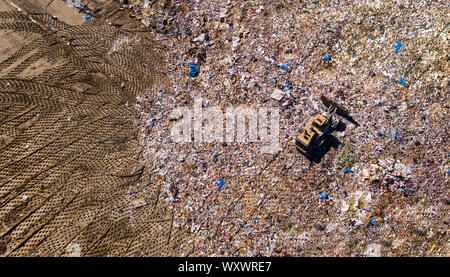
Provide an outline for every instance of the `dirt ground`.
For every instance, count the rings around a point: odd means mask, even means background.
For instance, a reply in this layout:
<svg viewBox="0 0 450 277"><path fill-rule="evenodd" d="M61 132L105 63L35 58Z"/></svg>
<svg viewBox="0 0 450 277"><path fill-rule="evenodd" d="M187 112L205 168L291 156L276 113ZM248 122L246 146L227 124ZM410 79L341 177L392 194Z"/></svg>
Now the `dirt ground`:
<svg viewBox="0 0 450 277"><path fill-rule="evenodd" d="M164 50L145 33L139 34L140 26L116 7L100 2L102 10L98 12L99 21L85 21L81 14L56 0L46 7L44 1L14 1L0 0L0 136L0 254L4 256L159 256L178 255L186 236L172 228L173 214L169 206L158 200L160 179L150 176L141 161L142 147L138 141L138 130L134 122L137 114L133 105L136 93L153 84L166 82L161 72L165 68L161 58Z"/></svg>

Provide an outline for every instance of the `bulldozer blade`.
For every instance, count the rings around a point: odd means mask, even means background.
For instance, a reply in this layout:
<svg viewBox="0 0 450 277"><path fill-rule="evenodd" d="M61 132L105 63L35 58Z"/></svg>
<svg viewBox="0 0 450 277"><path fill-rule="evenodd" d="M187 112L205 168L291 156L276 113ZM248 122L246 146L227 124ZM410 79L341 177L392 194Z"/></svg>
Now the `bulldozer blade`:
<svg viewBox="0 0 450 277"><path fill-rule="evenodd" d="M323 95L321 95L321 99L324 105L328 108L330 108L331 107L336 109L335 113L341 116L348 116L349 112L348 110L341 105Z"/></svg>

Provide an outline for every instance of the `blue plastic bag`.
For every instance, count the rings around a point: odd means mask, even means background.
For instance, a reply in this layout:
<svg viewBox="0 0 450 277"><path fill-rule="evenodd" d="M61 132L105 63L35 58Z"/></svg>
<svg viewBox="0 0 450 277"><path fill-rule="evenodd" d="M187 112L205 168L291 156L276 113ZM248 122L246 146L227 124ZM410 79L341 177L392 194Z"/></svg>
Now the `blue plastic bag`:
<svg viewBox="0 0 450 277"><path fill-rule="evenodd" d="M189 73L189 76L193 78L197 76L198 75L200 70L198 65L195 64L195 63L191 63L190 62L189 67L191 70Z"/></svg>

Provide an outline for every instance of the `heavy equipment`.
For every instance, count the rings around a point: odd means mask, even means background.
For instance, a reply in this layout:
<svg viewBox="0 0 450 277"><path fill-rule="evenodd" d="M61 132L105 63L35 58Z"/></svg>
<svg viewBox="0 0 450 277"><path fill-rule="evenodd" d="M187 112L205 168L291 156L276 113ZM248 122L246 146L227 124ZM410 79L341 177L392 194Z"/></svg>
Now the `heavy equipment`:
<svg viewBox="0 0 450 277"><path fill-rule="evenodd" d="M295 140L295 144L297 148L300 152L306 156L311 155L313 150L321 146L325 140L327 134L336 128L339 121L334 120L333 115L336 114L344 117L348 116L348 110L341 105L335 102L323 95L321 95L321 100L323 104L327 107L327 112L324 114L318 114L313 117L302 130Z"/></svg>

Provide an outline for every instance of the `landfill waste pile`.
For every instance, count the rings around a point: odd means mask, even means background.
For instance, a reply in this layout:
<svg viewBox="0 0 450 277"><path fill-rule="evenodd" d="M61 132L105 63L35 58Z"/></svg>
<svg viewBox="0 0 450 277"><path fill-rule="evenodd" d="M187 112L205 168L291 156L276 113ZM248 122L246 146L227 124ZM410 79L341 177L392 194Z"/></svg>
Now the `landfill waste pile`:
<svg viewBox="0 0 450 277"><path fill-rule="evenodd" d="M168 51L166 75L172 87L159 87L137 98L136 106L141 112L141 141L145 146L145 160L151 174L162 176L162 197L175 208L174 225L188 227L195 256L449 256L449 187L450 161L449 144L448 51L447 41L449 5L443 1L184 1L130 1L123 5L155 34L155 41L164 45ZM183 118L170 114L177 107L196 107L195 99L200 97L202 108L219 107L224 111L229 106L255 106L277 107L280 111L279 126L280 151L272 154L261 153L259 142L198 142L176 143L171 136L171 128ZM322 94L351 110L352 120L342 119L338 132L333 132L327 147L313 160L307 159L296 150L293 140L310 118L324 111L319 98ZM193 137L201 126L193 124Z"/></svg>
<svg viewBox="0 0 450 277"><path fill-rule="evenodd" d="M362 1L176 0L0 0L0 219L0 256L228 256L449 256L449 232L450 178L448 73L449 63L447 40L449 7L447 1L367 0ZM295 138L314 116L326 112L321 95L348 110L348 115L340 116L312 155L305 156L296 147ZM224 130L233 114L228 110L247 109L248 121L236 121L246 132ZM261 130L267 110L271 141Z"/></svg>

